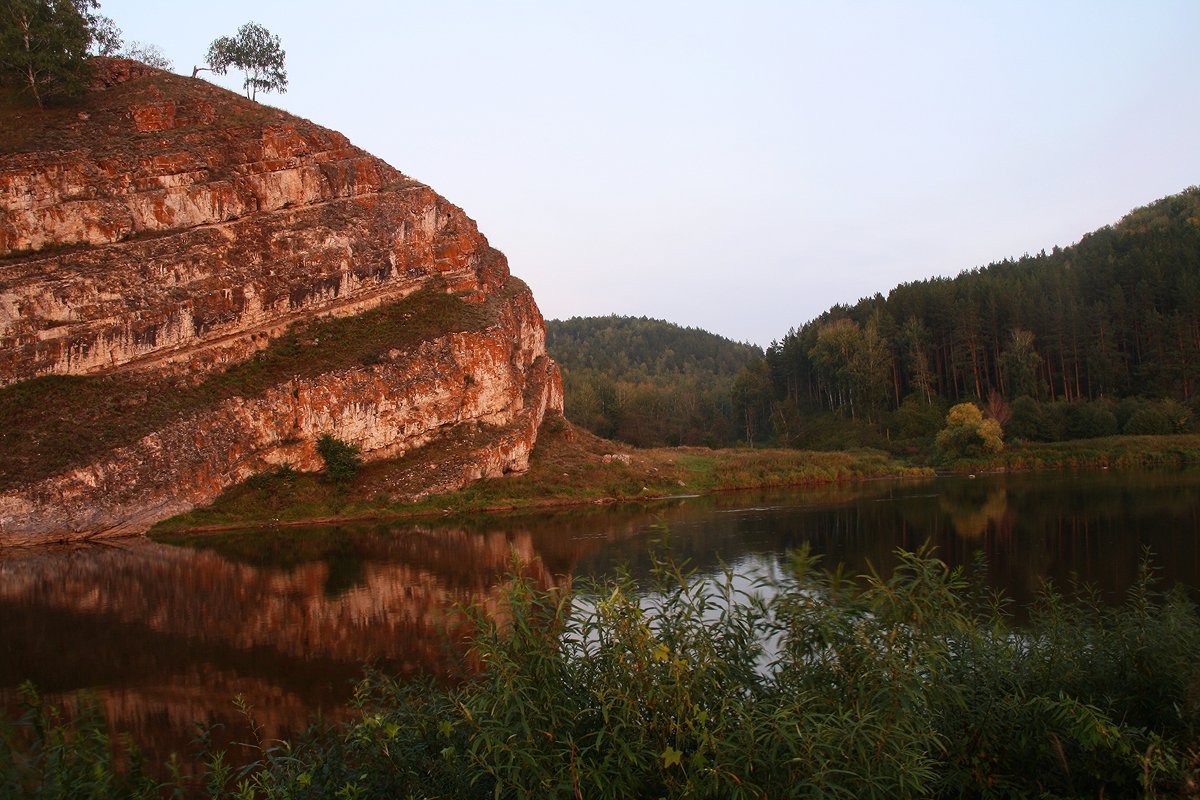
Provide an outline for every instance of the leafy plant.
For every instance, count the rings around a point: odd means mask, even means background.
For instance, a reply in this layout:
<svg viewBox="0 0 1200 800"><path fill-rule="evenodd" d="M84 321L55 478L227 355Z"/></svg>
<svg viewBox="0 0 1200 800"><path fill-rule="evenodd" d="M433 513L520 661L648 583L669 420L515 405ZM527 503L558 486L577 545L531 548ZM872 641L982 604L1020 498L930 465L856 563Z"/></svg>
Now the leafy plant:
<svg viewBox="0 0 1200 800"><path fill-rule="evenodd" d="M317 441L316 449L324 462L326 475L334 484L345 485L353 481L361 464L360 450L358 446L347 443L328 434L323 434Z"/></svg>
<svg viewBox="0 0 1200 800"><path fill-rule="evenodd" d="M1047 591L1027 629L1010 626L1005 601L924 551L900 554L900 566L889 576L870 574L857 579L824 569L802 549L782 577L727 572L704 580L677 564L658 560L650 583L640 584L627 575L570 592L540 588L515 569L500 614L472 610L475 676L452 688L405 684L375 674L359 688L360 719L300 755L300 766L280 765L263 784L314 798L344 792L367 796L478 797L875 797L1148 796L1194 791L1197 774L1196 681L1200 679L1200 615L1182 594L1158 592L1148 569L1119 609L1104 609L1082 590L1073 600Z"/></svg>
<svg viewBox="0 0 1200 800"><path fill-rule="evenodd" d="M48 703L30 683L24 683L17 692L23 713L16 721L7 723L0 716L0 797L17 799L86 798L97 800L134 800L159 797L160 784L147 771L140 755L127 736L111 737L95 699L85 697L65 708Z"/></svg>
<svg viewBox="0 0 1200 800"><path fill-rule="evenodd" d="M97 31L91 11L96 5L95 0L7 0L0 7L0 75L5 83L12 84L29 93L38 107L42 108L47 100L57 95L73 95L81 92L88 73L87 55Z"/></svg>

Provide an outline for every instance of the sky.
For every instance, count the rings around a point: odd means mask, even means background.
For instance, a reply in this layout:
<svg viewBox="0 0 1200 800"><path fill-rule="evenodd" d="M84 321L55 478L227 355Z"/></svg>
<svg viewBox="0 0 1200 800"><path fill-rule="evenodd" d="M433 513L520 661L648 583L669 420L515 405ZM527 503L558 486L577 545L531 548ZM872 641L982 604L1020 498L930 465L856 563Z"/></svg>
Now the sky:
<svg viewBox="0 0 1200 800"><path fill-rule="evenodd" d="M201 63L210 41L254 20L280 37L287 54L288 92L258 98L334 130L461 206L530 286L546 318L616 314L653 317L765 346L835 305L889 291L894 286L1066 245L1154 200L1200 183L1200 8L1198 0L874 2L607 0L361 2L100 0L127 39L158 45L183 75ZM232 73L213 82L240 90L241 77Z"/></svg>

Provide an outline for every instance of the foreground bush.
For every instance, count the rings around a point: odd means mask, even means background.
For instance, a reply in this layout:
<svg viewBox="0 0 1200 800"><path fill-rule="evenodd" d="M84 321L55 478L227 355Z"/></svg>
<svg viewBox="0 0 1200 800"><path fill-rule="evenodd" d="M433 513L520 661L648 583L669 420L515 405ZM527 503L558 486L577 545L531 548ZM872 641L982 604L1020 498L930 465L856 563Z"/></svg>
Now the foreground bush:
<svg viewBox="0 0 1200 800"><path fill-rule="evenodd" d="M370 677L359 687L357 720L266 749L260 762L235 775L213 757L201 792L213 797L523 797L1178 797L1195 796L1200 772L1200 615L1181 591L1160 592L1146 567L1122 606L1110 609L1088 592L1044 592L1023 625L1013 625L1003 601L925 552L903 554L895 574L854 579L821 569L802 551L782 577L727 573L718 580L698 580L673 565L660 563L648 587L627 576L573 592L545 591L515 576L500 620L474 612L473 677L452 689ZM84 780L59 743L66 737L94 741L96 729L66 732L41 709L6 732L0 758L5 796L60 796L36 790L61 774ZM140 776L126 788L145 789Z"/></svg>

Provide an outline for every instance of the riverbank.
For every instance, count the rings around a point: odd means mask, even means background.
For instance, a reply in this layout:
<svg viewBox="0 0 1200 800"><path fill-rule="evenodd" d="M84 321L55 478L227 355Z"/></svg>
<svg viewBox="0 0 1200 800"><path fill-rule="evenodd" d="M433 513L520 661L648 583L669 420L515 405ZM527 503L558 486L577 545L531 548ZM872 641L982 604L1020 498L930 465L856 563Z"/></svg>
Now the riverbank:
<svg viewBox="0 0 1200 800"><path fill-rule="evenodd" d="M1047 443L1030 442L1007 446L1003 452L985 458L961 459L946 467L955 473L1006 472L1066 469L1118 469L1174 467L1200 463L1200 435L1189 434L1158 436L1116 436Z"/></svg>
<svg viewBox="0 0 1200 800"><path fill-rule="evenodd" d="M320 475L284 469L258 475L220 495L210 506L179 515L154 526L150 536L261 526L419 518L435 515L495 513L639 500L740 489L812 485L859 480L933 475L932 468L909 464L878 450L821 452L780 449L635 448L599 438L559 418L544 424L527 473L482 480L455 492L422 496L417 476L435 472L441 463L438 448L426 448L409 458L363 466L350 484L338 487Z"/></svg>
<svg viewBox="0 0 1200 800"><path fill-rule="evenodd" d="M352 482L339 486L316 474L282 469L258 475L226 492L210 505L156 524L150 536L269 526L281 527L319 523L408 519L461 514L507 513L745 489L811 485L871 479L932 476L936 472L973 473L1059 469L1173 467L1200 462L1200 435L1153 436L1123 436L1052 443L1021 443L987 459L964 459L935 468L877 450L815 451L780 449L634 448L597 437L557 417L544 425L527 473L482 480L452 493L423 495L419 476L436 474L444 456L435 445L410 457L364 466Z"/></svg>

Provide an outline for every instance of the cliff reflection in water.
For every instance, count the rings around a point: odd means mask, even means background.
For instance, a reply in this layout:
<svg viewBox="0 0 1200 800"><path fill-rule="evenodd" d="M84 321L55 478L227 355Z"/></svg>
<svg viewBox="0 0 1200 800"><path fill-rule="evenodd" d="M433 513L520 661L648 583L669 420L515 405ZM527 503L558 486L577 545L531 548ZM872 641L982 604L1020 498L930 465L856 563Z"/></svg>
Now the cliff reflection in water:
<svg viewBox="0 0 1200 800"><path fill-rule="evenodd" d="M244 739L245 725L231 703L239 693L246 699L268 738L290 735L303 728L310 714L339 715L366 661L394 673L446 673L455 649L452 640L458 605L474 602L495 610L514 556L541 585L566 585L580 552L602 546L602 539L559 537L537 543L533 534L514 525L486 531L408 526L395 529L312 528L224 534L190 539L187 548L132 539L107 545L9 551L0 556L0 700L13 714L16 685L29 678L53 701L86 688L95 690L111 721L154 753L189 752L195 722L224 725L227 739Z"/></svg>
<svg viewBox="0 0 1200 800"><path fill-rule="evenodd" d="M566 588L586 577L604 577L624 562L636 577L650 570L650 541L668 527L670 552L702 572L716 572L722 564L779 571L787 551L807 542L830 566L844 561L850 574L891 569L896 548L914 549L929 540L950 564L970 564L979 551L989 562L988 581L1022 604L1049 578L1064 587L1076 574L1115 600L1133 579L1144 548L1151 550L1165 582L1200 587L1200 470L1140 473L1065 473L881 482L773 492L722 494L536 516L479 519L472 523L275 529L188 538L179 546L134 540L98 546L0 552L0 700L12 713L17 684L30 678L53 700L93 688L117 730L129 730L153 758L189 752L195 721L222 725L217 742L247 741L246 727L231 703L236 694L245 697L267 737L289 736L302 729L311 715L339 716L366 661L393 673L447 675L461 661L455 628L459 605L474 602L496 610L515 557L538 583Z"/></svg>

